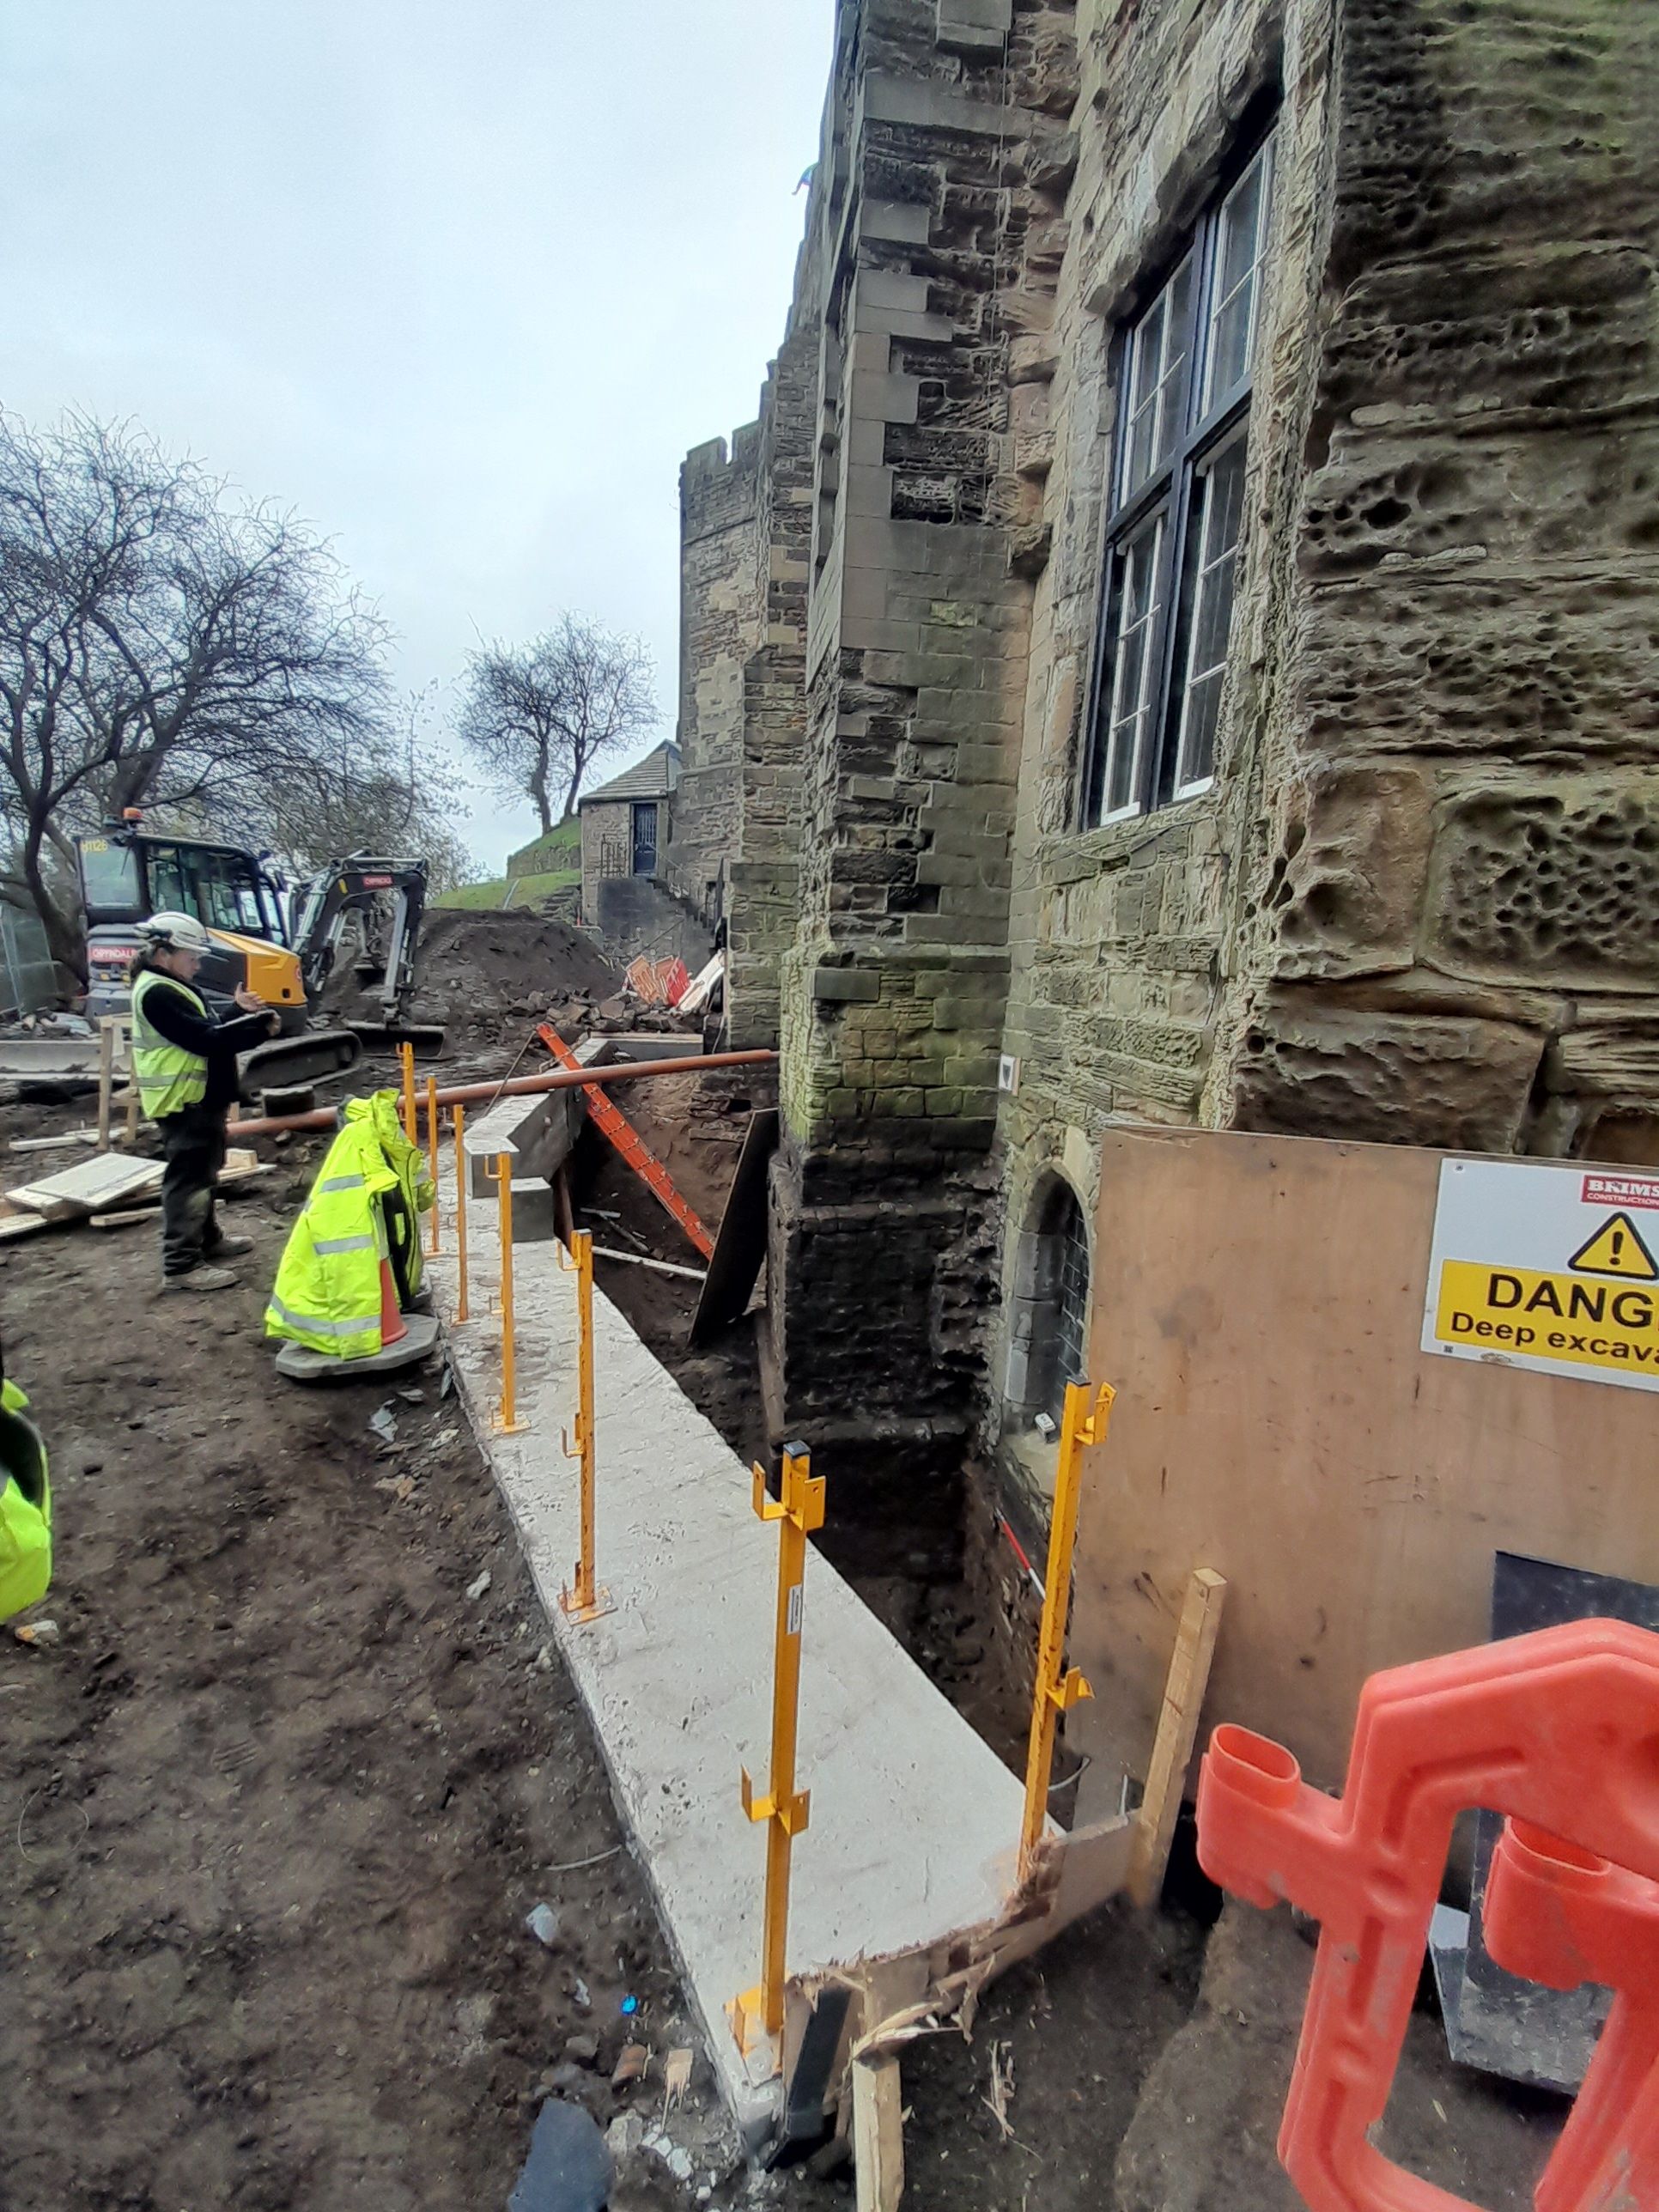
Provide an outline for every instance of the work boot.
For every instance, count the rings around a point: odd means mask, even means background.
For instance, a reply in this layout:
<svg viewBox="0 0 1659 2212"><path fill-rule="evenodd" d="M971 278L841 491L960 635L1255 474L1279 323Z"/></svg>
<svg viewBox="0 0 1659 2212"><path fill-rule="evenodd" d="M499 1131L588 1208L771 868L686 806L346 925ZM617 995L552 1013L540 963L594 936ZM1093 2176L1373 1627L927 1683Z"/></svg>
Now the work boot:
<svg viewBox="0 0 1659 2212"><path fill-rule="evenodd" d="M185 1291L210 1292L236 1286L240 1279L232 1269L210 1265L201 1265L184 1273L164 1276L162 1288L165 1292Z"/></svg>
<svg viewBox="0 0 1659 2212"><path fill-rule="evenodd" d="M214 1262L233 1256L248 1254L254 1249L254 1239L246 1236L227 1233L221 1235L218 1240L210 1249L210 1259Z"/></svg>

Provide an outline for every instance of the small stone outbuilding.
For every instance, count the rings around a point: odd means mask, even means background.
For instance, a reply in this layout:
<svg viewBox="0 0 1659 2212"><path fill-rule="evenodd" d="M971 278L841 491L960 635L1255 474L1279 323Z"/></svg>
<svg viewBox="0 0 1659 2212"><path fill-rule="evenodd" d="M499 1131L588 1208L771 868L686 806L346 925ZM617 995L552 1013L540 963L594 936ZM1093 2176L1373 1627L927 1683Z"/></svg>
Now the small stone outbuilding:
<svg viewBox="0 0 1659 2212"><path fill-rule="evenodd" d="M674 743L665 741L612 780L578 799L584 910L590 918L598 915L602 883L610 878L658 878L672 833L674 796L680 775L680 753Z"/></svg>

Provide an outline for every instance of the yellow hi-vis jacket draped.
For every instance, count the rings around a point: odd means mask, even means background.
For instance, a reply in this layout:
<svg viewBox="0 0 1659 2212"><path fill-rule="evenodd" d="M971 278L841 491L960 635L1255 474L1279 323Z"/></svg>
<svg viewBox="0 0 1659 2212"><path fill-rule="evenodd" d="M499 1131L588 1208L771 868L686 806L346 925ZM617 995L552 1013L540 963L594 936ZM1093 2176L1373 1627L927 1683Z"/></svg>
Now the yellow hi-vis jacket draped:
<svg viewBox="0 0 1659 2212"><path fill-rule="evenodd" d="M46 1454L38 1430L24 1415L29 1401L16 1384L6 1380L0 1390L0 1620L7 1619L40 1599L49 1585L52 1565L52 1504Z"/></svg>
<svg viewBox="0 0 1659 2212"><path fill-rule="evenodd" d="M419 1216L436 1201L422 1156L404 1134L393 1092L387 1091L344 1104L343 1126L330 1148L285 1248L265 1316L265 1332L343 1359L368 1356L381 1350L381 1261L390 1263L399 1306L407 1305L420 1287L422 1266Z"/></svg>
<svg viewBox="0 0 1659 2212"><path fill-rule="evenodd" d="M137 977L131 994L133 1064L144 1116L153 1120L178 1113L204 1100L209 1072L207 1059L168 1042L151 1025L145 1013L145 999L156 989L179 993L204 1021L211 1018L206 1002L194 989L178 978L146 969Z"/></svg>

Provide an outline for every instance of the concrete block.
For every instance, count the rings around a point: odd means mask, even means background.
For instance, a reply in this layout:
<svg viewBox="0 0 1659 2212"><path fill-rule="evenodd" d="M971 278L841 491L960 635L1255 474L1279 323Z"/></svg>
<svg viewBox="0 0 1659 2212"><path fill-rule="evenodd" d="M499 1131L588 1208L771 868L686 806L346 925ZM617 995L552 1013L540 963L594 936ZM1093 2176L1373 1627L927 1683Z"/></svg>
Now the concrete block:
<svg viewBox="0 0 1659 2212"><path fill-rule="evenodd" d="M469 1119L463 1141L468 1165L468 1196L483 1200L493 1198L495 1185L488 1172L489 1160L503 1155L510 1158L516 1196L520 1182L550 1177L568 1157L585 1118L585 1102L581 1091L573 1091L538 1096L506 1097L476 1120Z"/></svg>
<svg viewBox="0 0 1659 2212"><path fill-rule="evenodd" d="M941 34L948 28L992 30L1005 35L1012 27L1012 0L936 0L936 17Z"/></svg>
<svg viewBox="0 0 1659 2212"><path fill-rule="evenodd" d="M980 867L976 861L969 858L934 852L922 854L916 863L915 879L918 884L927 885L977 885L981 880Z"/></svg>
<svg viewBox="0 0 1659 2212"><path fill-rule="evenodd" d="M848 467L844 472L842 493L844 514L850 519L867 516L884 518L890 513L894 471L884 466ZM887 378L881 380L885 386L908 380Z"/></svg>
<svg viewBox="0 0 1659 2212"><path fill-rule="evenodd" d="M947 318L939 315L860 304L858 308L858 327L914 343L952 344L957 335L957 326Z"/></svg>

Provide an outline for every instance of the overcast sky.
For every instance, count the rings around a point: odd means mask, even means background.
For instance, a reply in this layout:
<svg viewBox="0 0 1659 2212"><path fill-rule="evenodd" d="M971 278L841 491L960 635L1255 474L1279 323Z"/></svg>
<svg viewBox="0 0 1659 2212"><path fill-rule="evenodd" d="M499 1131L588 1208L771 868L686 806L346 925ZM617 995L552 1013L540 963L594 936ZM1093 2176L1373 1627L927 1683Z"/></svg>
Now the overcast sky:
<svg viewBox="0 0 1659 2212"><path fill-rule="evenodd" d="M686 448L749 420L782 328L829 58L829 0L0 0L0 404L41 424L69 405L137 422L258 496L272 496L319 525L399 632L399 682L451 684L476 633L525 638L567 606L643 634L656 654L664 735L672 735L678 619L678 465ZM490 870L534 827L531 814L481 799L466 835Z"/></svg>

